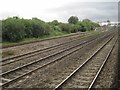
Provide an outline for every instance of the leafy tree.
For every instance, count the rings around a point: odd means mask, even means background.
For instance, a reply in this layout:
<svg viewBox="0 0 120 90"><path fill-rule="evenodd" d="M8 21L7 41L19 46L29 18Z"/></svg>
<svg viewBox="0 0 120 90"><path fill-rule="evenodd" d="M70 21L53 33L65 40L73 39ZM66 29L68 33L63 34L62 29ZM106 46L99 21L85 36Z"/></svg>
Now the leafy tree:
<svg viewBox="0 0 120 90"><path fill-rule="evenodd" d="M22 19L22 23L24 24L25 28L25 33L26 33L25 37L27 38L31 38L33 36L32 29L33 29L32 24L32 20L24 19Z"/></svg>
<svg viewBox="0 0 120 90"><path fill-rule="evenodd" d="M54 24L55 26L60 24L59 23L57 20L54 20L51 22L53 26Z"/></svg>
<svg viewBox="0 0 120 90"><path fill-rule="evenodd" d="M69 24L61 24L61 26L60 26L62 30L63 31L69 33L75 33L79 31L80 31L80 26L79 25Z"/></svg>
<svg viewBox="0 0 120 90"><path fill-rule="evenodd" d="M51 29L49 25L50 24L44 23L45 28L44 29L44 35L49 35L51 31Z"/></svg>
<svg viewBox="0 0 120 90"><path fill-rule="evenodd" d="M83 32L87 31L86 27L82 25L80 31Z"/></svg>
<svg viewBox="0 0 120 90"><path fill-rule="evenodd" d="M88 32L89 31L96 29L94 28L99 26L99 24L95 23L88 19L84 19L82 22L82 26L84 26Z"/></svg>
<svg viewBox="0 0 120 90"><path fill-rule="evenodd" d="M68 20L68 22L72 24L76 24L78 21L79 20L77 16L71 16Z"/></svg>
<svg viewBox="0 0 120 90"><path fill-rule="evenodd" d="M80 26L78 25L72 25L71 29L71 33L75 33L79 31L80 31Z"/></svg>
<svg viewBox="0 0 120 90"><path fill-rule="evenodd" d="M34 20L33 18L32 22L31 26L32 24L32 31L33 37L37 37L36 38L43 36L44 31L44 27L43 23L37 20Z"/></svg>
<svg viewBox="0 0 120 90"><path fill-rule="evenodd" d="M45 22L41 20L36 17L33 17L32 20L40 21L41 22L45 23Z"/></svg>
<svg viewBox="0 0 120 90"><path fill-rule="evenodd" d="M91 22L91 20L87 19L83 19L83 22Z"/></svg>
<svg viewBox="0 0 120 90"><path fill-rule="evenodd" d="M64 32L71 33L72 26L70 24L66 24L64 23L60 25L61 30Z"/></svg>
<svg viewBox="0 0 120 90"><path fill-rule="evenodd" d="M86 19L85 19L81 22L82 21L78 21L78 17L74 16L71 16L68 20L69 23L63 23L56 21L58 20L52 20L54 21L50 22L47 23L35 17L31 19L22 19L24 18L20 19L19 17L15 16L14 17L5 19L5 20L0 21L1 23L2 21L2 25L1 27L2 29L0 30L2 33L3 41L16 42L23 40L25 38L31 38L33 37L38 38L46 35L46 36L50 34L51 35L58 35L64 33L62 32L69 33L74 33L80 31L84 32L87 31L94 30L94 28L99 26L100 25L96 23L91 21L92 20Z"/></svg>
<svg viewBox="0 0 120 90"><path fill-rule="evenodd" d="M19 17L17 16L13 16L13 19L19 19Z"/></svg>
<svg viewBox="0 0 120 90"><path fill-rule="evenodd" d="M35 38L41 37L45 35L48 35L50 30L50 29L49 25L40 20L32 19L32 31L33 37L37 37Z"/></svg>
<svg viewBox="0 0 120 90"><path fill-rule="evenodd" d="M25 36L25 31L24 30L25 28L23 22L22 24L20 19L13 18L9 18L7 19L2 21L2 31L3 41L6 41L15 42L23 40Z"/></svg>

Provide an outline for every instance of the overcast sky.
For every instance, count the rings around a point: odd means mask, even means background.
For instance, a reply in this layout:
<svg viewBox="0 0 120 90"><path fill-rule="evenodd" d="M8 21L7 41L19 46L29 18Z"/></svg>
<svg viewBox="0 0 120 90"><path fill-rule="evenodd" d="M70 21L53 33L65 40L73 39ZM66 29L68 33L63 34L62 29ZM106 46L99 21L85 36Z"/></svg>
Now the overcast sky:
<svg viewBox="0 0 120 90"><path fill-rule="evenodd" d="M15 16L19 16L20 18L24 17L23 18L31 19L32 17L36 17L42 20L47 21L57 20L61 22L67 22L67 21L70 16L78 16L79 20L86 18L96 21L104 21L109 19L111 21L117 21L118 19L118 3L116 3L120 0L0 0L1 4L0 7L0 19L4 19L8 17Z"/></svg>

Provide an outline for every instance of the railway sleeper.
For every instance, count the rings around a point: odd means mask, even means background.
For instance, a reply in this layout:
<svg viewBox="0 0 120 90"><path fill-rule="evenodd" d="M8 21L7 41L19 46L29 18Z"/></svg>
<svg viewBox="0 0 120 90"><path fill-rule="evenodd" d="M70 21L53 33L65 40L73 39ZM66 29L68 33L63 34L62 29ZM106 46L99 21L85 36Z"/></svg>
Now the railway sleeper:
<svg viewBox="0 0 120 90"><path fill-rule="evenodd" d="M0 82L0 86L1 85L4 83Z"/></svg>
<svg viewBox="0 0 120 90"><path fill-rule="evenodd" d="M23 72L19 71L21 72L16 72L15 74L17 75L15 76L19 76L23 74Z"/></svg>
<svg viewBox="0 0 120 90"><path fill-rule="evenodd" d="M84 86L85 88L88 88L88 85L90 85L92 79L93 80L95 75L95 77L98 70L97 69L99 69L99 67L101 66L102 59L101 61L98 59L98 64L94 64L94 61L93 62L91 62L91 64L88 65L88 68L86 69L86 67L81 68L83 69L83 73L80 73L79 71L77 76L78 78L79 76L83 76L83 77L90 77L91 78L91 80L86 81L86 80L82 80L77 78L77 79L73 79L72 82L70 83L73 88L76 84L77 86ZM86 71L84 71L84 69L89 70L91 69L91 67L94 67L92 69L95 69L93 70L94 72L92 73L91 71L89 73L86 73ZM94 65L92 66L92 64ZM109 45L108 45L109 46ZM80 74L79 73L80 73ZM71 80L70 80L71 81ZM69 84L69 83L68 84ZM69 86L69 85L68 86Z"/></svg>
<svg viewBox="0 0 120 90"><path fill-rule="evenodd" d="M11 79L16 78L15 72L14 74L8 74L10 75L1 76L4 78Z"/></svg>
<svg viewBox="0 0 120 90"><path fill-rule="evenodd" d="M28 72L33 68L31 67L27 67L22 70L23 71ZM36 68L36 65L35 66ZM27 70L26 71L26 69L27 69ZM29 71L29 69L30 69L30 70ZM87 72L87 74L88 74L88 73ZM92 74L93 74L93 73L92 72Z"/></svg>
<svg viewBox="0 0 120 90"><path fill-rule="evenodd" d="M22 72L26 72L24 73L31 71L31 68L26 68L21 71Z"/></svg>
<svg viewBox="0 0 120 90"><path fill-rule="evenodd" d="M1 85L4 83L8 82L12 79L4 78L3 77L1 78L2 82L0 84Z"/></svg>
<svg viewBox="0 0 120 90"><path fill-rule="evenodd" d="M75 84L76 85L81 87L82 86L84 86L86 89L90 83L90 81L85 81L79 80L74 82L73 83L73 88Z"/></svg>
<svg viewBox="0 0 120 90"><path fill-rule="evenodd" d="M78 80L81 81L79 80L84 81L91 81L93 79L90 77L79 77Z"/></svg>
<svg viewBox="0 0 120 90"><path fill-rule="evenodd" d="M87 77L89 76L93 76L97 73L95 72L86 72L82 73L79 75Z"/></svg>
<svg viewBox="0 0 120 90"><path fill-rule="evenodd" d="M31 66L33 69L36 68L41 66L38 64L34 64Z"/></svg>
<svg viewBox="0 0 120 90"><path fill-rule="evenodd" d="M92 69L90 70L85 70L86 73L94 73L96 72Z"/></svg>
<svg viewBox="0 0 120 90"><path fill-rule="evenodd" d="M89 80L88 77L86 80L85 78L83 79L84 78L74 79L75 82L87 83L91 80L89 76Z"/></svg>

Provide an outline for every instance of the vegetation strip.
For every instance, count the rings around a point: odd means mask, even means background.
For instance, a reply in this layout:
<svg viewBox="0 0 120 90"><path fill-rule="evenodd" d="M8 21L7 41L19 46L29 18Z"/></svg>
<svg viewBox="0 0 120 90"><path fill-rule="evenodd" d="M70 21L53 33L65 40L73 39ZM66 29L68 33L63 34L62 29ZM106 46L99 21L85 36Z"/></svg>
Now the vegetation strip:
<svg viewBox="0 0 120 90"><path fill-rule="evenodd" d="M13 43L9 42L8 41L8 45L7 42L3 42L2 48L7 48L17 46L28 44L33 43L45 41L55 39L61 38L68 37L81 34L86 34L83 32L77 32L79 33L74 33L68 34L57 36L52 37L40 38L36 38L35 40L29 41L25 41L27 40L23 41L14 43L13 41ZM31 37L31 39L32 39L32 38ZM36 39L37 39L37 40L36 41Z"/></svg>
<svg viewBox="0 0 120 90"><path fill-rule="evenodd" d="M6 44L7 42L9 47L10 42L15 42L19 43L19 42L24 40L27 39L35 38L36 39L40 38L49 37L59 36L72 33L80 32L91 31L95 30L95 28L99 26L99 24L91 21L92 20L86 19L82 20L84 21L79 21L78 17L74 16L72 16L68 19L68 23L57 22L59 21L55 20L51 21L53 22L45 22L37 18L27 19L23 19L22 17L22 19L18 17L10 17L4 20L2 20L2 33L3 47L6 47L8 46L5 46L5 42Z"/></svg>
<svg viewBox="0 0 120 90"><path fill-rule="evenodd" d="M14 56L7 58L2 59L2 62L4 62L8 60L17 58L28 55L35 53L41 51L49 49L52 50L52 48L54 48L58 46L60 46L64 44L65 44L76 41L76 40L83 39L81 38L92 36L90 35L86 35L88 36L83 36L83 37L72 40L65 42L55 45L45 48L33 51L28 52L20 55ZM33 55L31 55L31 56L32 56ZM22 58L21 57L21 59L22 59ZM2 65L3 65L3 64L2 63Z"/></svg>

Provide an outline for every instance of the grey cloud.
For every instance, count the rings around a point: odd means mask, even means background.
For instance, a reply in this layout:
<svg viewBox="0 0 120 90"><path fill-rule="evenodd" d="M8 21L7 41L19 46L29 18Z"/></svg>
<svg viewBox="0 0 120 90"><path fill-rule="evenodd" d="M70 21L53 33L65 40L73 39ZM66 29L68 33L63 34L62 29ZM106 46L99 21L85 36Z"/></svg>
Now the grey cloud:
<svg viewBox="0 0 120 90"><path fill-rule="evenodd" d="M61 7L50 9L46 12L53 13L54 13L58 15L58 16L64 18L61 20L66 21L69 17L67 16L75 15L79 17L79 19L89 18L90 19L97 21L101 20L101 21L109 19L109 20L113 21L117 21L118 13L117 15L118 11L118 5L117 7L118 3L116 2L75 2L77 3L72 3L65 5Z"/></svg>

